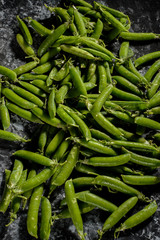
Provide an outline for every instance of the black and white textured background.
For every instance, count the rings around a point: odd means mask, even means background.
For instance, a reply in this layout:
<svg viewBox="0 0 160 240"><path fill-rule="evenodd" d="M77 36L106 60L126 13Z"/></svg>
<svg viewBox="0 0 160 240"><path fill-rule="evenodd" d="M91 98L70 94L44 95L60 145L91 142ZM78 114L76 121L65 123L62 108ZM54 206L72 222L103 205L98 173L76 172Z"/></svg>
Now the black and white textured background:
<svg viewBox="0 0 160 240"><path fill-rule="evenodd" d="M0 65L2 65L13 69L21 64L25 62L23 53L16 43L15 35L18 31L18 25L16 19L16 15L20 15L21 18L30 16L46 24L46 22L50 28L53 23L50 12L44 7L44 3L53 6L59 4L60 0L56 1L54 0L50 1L36 0L0 0ZM132 23L131 31L139 32L153 32L160 33L160 4L159 0L148 0L144 1L140 0L109 0L100 2L109 6L120 10L129 15ZM34 239L27 234L26 223L27 210L25 211L20 211L18 218L13 224L8 227L5 227L9 220L9 214L8 212L4 215L0 213L0 240L27 240ZM158 209L154 217L143 224L139 227L120 235L119 240L141 240L160 240L160 213ZM12 164L11 155L15 150L25 146L22 144L0 141L0 193L1 195L4 185L4 172L5 168L11 168ZM84 223L84 229L87 234L86 240L97 240L98 238L97 231L102 225L108 215L101 211L95 210L83 217ZM71 220L58 220L52 227L50 239L55 240L79 240ZM12 114L11 117L12 122L9 130L23 136L31 137L38 127L38 125L30 123ZM156 41L148 44L132 44L132 49L134 50L136 58L137 57L152 51L158 51L160 48L160 41ZM144 189L146 194L157 200L158 206L160 203L160 189L158 185L150 190ZM53 208L54 208L64 192L58 191L53 198ZM113 240L113 231L112 231L105 235L103 239ZM118 42L113 46L116 51L119 47ZM106 199L108 195L108 191L106 189ZM113 199L115 202L116 196Z"/></svg>

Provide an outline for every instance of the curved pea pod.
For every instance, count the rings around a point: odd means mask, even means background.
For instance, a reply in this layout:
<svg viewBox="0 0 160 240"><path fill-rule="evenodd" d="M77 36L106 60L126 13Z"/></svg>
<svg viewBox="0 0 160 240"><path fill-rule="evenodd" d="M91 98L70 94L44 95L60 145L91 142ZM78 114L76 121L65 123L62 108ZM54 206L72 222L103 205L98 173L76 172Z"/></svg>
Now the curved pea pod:
<svg viewBox="0 0 160 240"><path fill-rule="evenodd" d="M26 73L35 68L38 64L39 63L38 60L34 60L36 61L32 61L30 62L25 64L18 67L13 70L17 75L20 75Z"/></svg>
<svg viewBox="0 0 160 240"><path fill-rule="evenodd" d="M52 61L48 61L48 62L43 63L45 64L40 65L35 68L32 69L33 74L43 74L48 72L52 69L53 65L54 65Z"/></svg>
<svg viewBox="0 0 160 240"><path fill-rule="evenodd" d="M92 157L88 159L86 159L82 162L85 164L94 166L105 167L110 167L122 165L126 163L130 160L131 156L130 154L122 154L117 156L111 157Z"/></svg>
<svg viewBox="0 0 160 240"><path fill-rule="evenodd" d="M48 124L52 126L54 126L58 128L65 128L65 126L63 122L57 118L55 116L52 120L47 113L43 110L37 107L32 109L31 108L32 113L38 117L39 119Z"/></svg>
<svg viewBox="0 0 160 240"><path fill-rule="evenodd" d="M96 112L92 112L92 108L91 111L90 111L92 115L92 116L99 125L112 135L116 137L118 139L122 139L123 135L119 130L118 128L114 126L111 122L107 120L107 118L103 116L101 112L95 113Z"/></svg>
<svg viewBox="0 0 160 240"><path fill-rule="evenodd" d="M158 207L156 201L153 201L144 208L130 217L123 223L122 223L120 227L115 230L115 233L122 231L126 231L124 230L132 228L143 222L153 215L156 211Z"/></svg>
<svg viewBox="0 0 160 240"><path fill-rule="evenodd" d="M41 57L45 52L46 54L47 49L62 35L68 28L69 26L69 22L65 22L65 23L61 25L57 28L54 31L54 32L49 35L41 44L38 50L38 56Z"/></svg>
<svg viewBox="0 0 160 240"><path fill-rule="evenodd" d="M91 109L92 112L97 112L97 113L101 111L101 109L103 106L105 102L109 97L112 92L113 88L113 85L109 84L111 85L109 85L105 88L103 88L102 92L101 92L95 101Z"/></svg>
<svg viewBox="0 0 160 240"><path fill-rule="evenodd" d="M134 121L137 125L143 126L149 128L157 130L160 130L160 123L154 120L144 117L136 117Z"/></svg>
<svg viewBox="0 0 160 240"><path fill-rule="evenodd" d="M79 188L87 186L94 185L94 183L93 183L95 178L93 177L77 177L79 178L75 178L74 177L73 182L75 188Z"/></svg>
<svg viewBox="0 0 160 240"><path fill-rule="evenodd" d="M60 132L59 130L57 134L56 134L48 145L46 149L45 154L46 156L51 157L57 148L64 139L65 135L65 133L61 128Z"/></svg>
<svg viewBox="0 0 160 240"><path fill-rule="evenodd" d="M39 185L41 186L36 187L33 192L31 197L28 209L27 218L27 227L28 233L32 236L36 238L38 238L38 215L41 199L43 192L43 185Z"/></svg>
<svg viewBox="0 0 160 240"><path fill-rule="evenodd" d="M119 89L117 87L113 87L112 94L113 96L121 100L132 101L141 101L142 99L138 96L132 93L127 92Z"/></svg>
<svg viewBox="0 0 160 240"><path fill-rule="evenodd" d="M43 107L44 104L42 100L30 92L22 88L12 84L10 86L13 91L20 96L25 99L31 102L40 107Z"/></svg>
<svg viewBox="0 0 160 240"><path fill-rule="evenodd" d="M19 82L20 85L26 89L34 94L39 96L43 98L46 98L47 96L47 95L44 91L30 83L26 82Z"/></svg>
<svg viewBox="0 0 160 240"><path fill-rule="evenodd" d="M38 75L30 73L25 73L23 74L18 77L18 79L24 81L28 81L36 79L46 80L48 76L43 74L42 75ZM20 81L19 81L19 83L23 83Z"/></svg>
<svg viewBox="0 0 160 240"><path fill-rule="evenodd" d="M131 185L151 185L158 184L160 181L160 177L154 176L150 176L144 175L146 176L141 176L125 175L121 175L123 181L128 184Z"/></svg>
<svg viewBox="0 0 160 240"><path fill-rule="evenodd" d="M17 34L16 37L16 39L19 45L24 52L25 53L29 56L34 56L35 54L34 50L33 49L25 40L21 34Z"/></svg>
<svg viewBox="0 0 160 240"><path fill-rule="evenodd" d="M0 130L0 139L3 139L9 141L15 141L26 142L30 141L30 139L26 139L14 133L2 130Z"/></svg>
<svg viewBox="0 0 160 240"><path fill-rule="evenodd" d="M44 156L43 156L40 154L25 150L19 150L15 152L12 154L16 157L20 157L18 158L24 159L28 161L32 161L45 166L51 167L51 168L55 166L55 162L52 160Z"/></svg>
<svg viewBox="0 0 160 240"><path fill-rule="evenodd" d="M29 30L27 26L22 19L21 20L19 16L17 16L17 21L18 19L19 26L26 41L29 45L32 45L33 44L33 40Z"/></svg>
<svg viewBox="0 0 160 240"><path fill-rule="evenodd" d="M22 174L23 169L23 165L22 162L16 159L14 162L13 170L12 171L10 175L10 177L8 181L7 187L10 189L13 189L17 184L20 179L20 178Z"/></svg>
<svg viewBox="0 0 160 240"><path fill-rule="evenodd" d="M33 103L17 95L15 92L8 88L2 88L2 94L8 99L17 105L25 109L30 109L35 107L37 106Z"/></svg>
<svg viewBox="0 0 160 240"><path fill-rule="evenodd" d="M90 140L91 138L91 134L89 129L85 122L77 115L79 114L75 112L71 109L70 108L63 105L63 106L61 105L71 117L79 127L81 132L83 133L81 134L85 137L86 141Z"/></svg>
<svg viewBox="0 0 160 240"><path fill-rule="evenodd" d="M20 208L21 204L21 202L22 198L19 196L13 196L11 203L10 219L10 222L5 226L9 226L16 218L17 220L17 213ZM27 175L27 169L23 171L19 180L16 186L17 187L21 186L26 179Z"/></svg>
<svg viewBox="0 0 160 240"><path fill-rule="evenodd" d="M9 128L10 124L10 117L8 109L5 102L4 97L0 100L2 101L0 105L0 116L3 128L3 130L7 130Z"/></svg>
<svg viewBox="0 0 160 240"><path fill-rule="evenodd" d="M54 172L55 171L49 168L46 168L33 177L28 179L24 182L20 188L16 188L12 191L16 194L21 194L26 192L40 185L45 182L53 175Z"/></svg>
<svg viewBox="0 0 160 240"><path fill-rule="evenodd" d="M120 33L120 37L121 37L126 40L131 41L145 41L157 39L159 38L159 35L154 33L146 33L140 32L142 33L128 32L122 32Z"/></svg>
<svg viewBox="0 0 160 240"><path fill-rule="evenodd" d="M157 52L152 52L147 54L140 57L135 60L135 67L138 67L150 61L151 61L160 57L160 51L155 51Z"/></svg>
<svg viewBox="0 0 160 240"><path fill-rule="evenodd" d="M0 74L1 74L7 77L12 81L15 82L17 79L17 75L14 71L3 66L0 66Z"/></svg>
<svg viewBox="0 0 160 240"><path fill-rule="evenodd" d="M52 213L51 204L49 200L45 197L42 197L41 204L41 216L40 233L40 239L44 240L42 239L48 240L50 235L51 227L51 221Z"/></svg>
<svg viewBox="0 0 160 240"><path fill-rule="evenodd" d="M63 107L61 107L60 103L57 109L57 115L67 124L72 126L76 126L77 127L75 120L67 113Z"/></svg>
<svg viewBox="0 0 160 240"><path fill-rule="evenodd" d="M101 231L100 229L98 232L100 236L100 240L101 239L103 234L110 229L117 223L119 222L121 218L133 208L136 204L138 200L138 198L136 197L132 197L128 199L119 206L107 219L104 224Z"/></svg>
<svg viewBox="0 0 160 240"><path fill-rule="evenodd" d="M42 126L39 136L38 141L38 150L41 151L39 152L43 154L44 153L44 149L46 145L47 141L47 137L49 129L49 125L45 124L46 125Z"/></svg>
<svg viewBox="0 0 160 240"><path fill-rule="evenodd" d="M123 43L122 41L119 51L119 56L122 61L125 62L128 56L129 46L129 42L128 41L124 41Z"/></svg>
<svg viewBox="0 0 160 240"><path fill-rule="evenodd" d="M55 95L55 88L53 88L48 98L48 112L51 119L53 119L56 115L56 110Z"/></svg>
<svg viewBox="0 0 160 240"><path fill-rule="evenodd" d="M125 32L128 31L124 25L116 18L108 11L106 9L104 10L101 6L101 5L95 2L95 7L99 9L97 10L100 10L101 13L104 18L111 23L112 26L120 30Z"/></svg>
<svg viewBox="0 0 160 240"><path fill-rule="evenodd" d="M159 106L160 100L160 96L159 98L160 94L160 91L159 91L153 95L152 98L151 97L148 103L148 107L149 109L154 107Z"/></svg>
<svg viewBox="0 0 160 240"><path fill-rule="evenodd" d="M32 17L28 17L25 19L27 19L29 23L33 28L36 32L42 36L47 36L49 35L54 31L47 28L41 24L37 21L31 18Z"/></svg>
<svg viewBox="0 0 160 240"><path fill-rule="evenodd" d="M80 37L79 39L79 43L83 44L81 45L86 45L90 48L96 49L97 50L107 55L112 59L116 58L115 57L113 53L106 48L100 45L96 42L91 40L90 38L86 37Z"/></svg>
<svg viewBox="0 0 160 240"><path fill-rule="evenodd" d="M160 59L158 59L158 60L154 62L145 74L144 77L145 75L145 77L148 81L149 83L152 79L152 78L155 74L160 68Z"/></svg>
<svg viewBox="0 0 160 240"><path fill-rule="evenodd" d="M70 151L65 162L64 163L61 167L60 171L58 175L54 180L53 178L52 185L60 186L65 183L65 182L68 178L72 172L78 160L79 154L79 147L76 145L74 145Z"/></svg>
<svg viewBox="0 0 160 240"><path fill-rule="evenodd" d="M89 3L83 0L71 0L71 2L72 2L76 5L78 5L88 7L91 9L94 7Z"/></svg>
<svg viewBox="0 0 160 240"><path fill-rule="evenodd" d="M21 108L16 105L12 103L7 101L6 103L7 107L10 111L23 118L29 121L42 124L44 123L31 112L22 108Z"/></svg>
<svg viewBox="0 0 160 240"><path fill-rule="evenodd" d="M88 141L87 141L84 139L80 139L76 137L71 137L71 141L72 140L89 149L93 150L93 151L109 155L117 155L114 149L111 148L104 145L100 142L94 139L92 139Z"/></svg>
<svg viewBox="0 0 160 240"><path fill-rule="evenodd" d="M125 152L129 152L131 156L131 157L130 161L138 165L146 166L147 167L151 167L155 168L160 167L160 160L158 159L145 156L137 154L125 149L124 147L123 150Z"/></svg>
<svg viewBox="0 0 160 240"><path fill-rule="evenodd" d="M65 184L65 193L68 207L73 223L75 226L79 236L81 237L79 238L83 240L85 239L83 229L83 223L79 208L75 194L74 186L72 182L72 179L68 180L67 180Z"/></svg>
<svg viewBox="0 0 160 240"><path fill-rule="evenodd" d="M84 21L82 16L76 8L76 7L73 6L73 9L74 21L80 36L87 36L87 29L86 29Z"/></svg>
<svg viewBox="0 0 160 240"><path fill-rule="evenodd" d="M66 84L63 85L56 91L55 100L57 104L63 104L65 97L66 96L69 89L69 86Z"/></svg>
<svg viewBox="0 0 160 240"><path fill-rule="evenodd" d="M130 109L135 110L137 111L138 110L143 111L147 109L148 109L148 101L112 101L112 103L116 104L123 108L127 110L132 110ZM123 109L118 109L121 110Z"/></svg>
<svg viewBox="0 0 160 240"><path fill-rule="evenodd" d="M151 84L151 87L148 91L148 95L149 99L151 99L157 91L160 85L160 73L157 73L157 74L153 80Z"/></svg>
<svg viewBox="0 0 160 240"><path fill-rule="evenodd" d="M128 116L130 115L124 112L118 111L116 111L111 109L107 110L108 109L104 107L104 108L107 112L111 114L117 118L120 119L125 122L132 123L133 124L134 123L134 119L130 116Z"/></svg>
<svg viewBox="0 0 160 240"><path fill-rule="evenodd" d="M125 78L121 76L115 76L111 77L115 80L116 80L117 84L121 86L125 89L130 91L135 94L139 96L143 95L142 94L138 87L136 86L128 80Z"/></svg>
<svg viewBox="0 0 160 240"><path fill-rule="evenodd" d="M107 135L107 134L100 131L96 129L90 129L91 134L93 138L100 140L108 140L106 141L111 140L111 137Z"/></svg>
<svg viewBox="0 0 160 240"><path fill-rule="evenodd" d="M102 186L108 187L110 189L126 194L134 196L137 196L139 200L145 201L148 199L143 195L145 194L143 194L136 189L115 178L107 176L100 175L98 176L93 180L93 184L96 184Z"/></svg>
<svg viewBox="0 0 160 240"><path fill-rule="evenodd" d="M101 59L102 59L106 61L111 62L112 61L110 56L105 53L104 53L92 48L83 48L83 50L88 52L94 56L97 57L99 57L101 61Z"/></svg>
<svg viewBox="0 0 160 240"><path fill-rule="evenodd" d="M11 196L11 191L7 186L8 181L11 173L11 171L7 169L5 169L5 185L1 199L0 204L0 212L5 213L5 212L7 209L10 202Z"/></svg>
<svg viewBox="0 0 160 240"><path fill-rule="evenodd" d="M113 140L106 142L105 140L105 144L108 146L123 147L127 148L128 150L128 148L132 150L142 151L147 152L151 152L158 151L155 147L149 144L136 142L126 141L117 140Z"/></svg>
<svg viewBox="0 0 160 240"><path fill-rule="evenodd" d="M92 54L84 50L82 49L84 48L81 48L69 45L64 45L64 44L59 47L63 50L61 51L63 51L76 56L82 58L92 60L98 60L97 57L96 57Z"/></svg>
<svg viewBox="0 0 160 240"><path fill-rule="evenodd" d="M105 211L114 212L117 208L117 206L110 202L94 194L89 191L84 191L76 193L76 198L81 201L85 202L91 205L99 208Z"/></svg>
<svg viewBox="0 0 160 240"><path fill-rule="evenodd" d="M67 140L65 139L59 146L55 152L52 158L53 159L54 159L58 162L59 161L63 158L67 151L68 147L69 147L71 142L69 141L71 140Z"/></svg>
<svg viewBox="0 0 160 240"><path fill-rule="evenodd" d="M103 22L99 19L98 19L95 26L94 30L91 36L92 38L99 39L102 33L103 29Z"/></svg>
<svg viewBox="0 0 160 240"><path fill-rule="evenodd" d="M116 64L115 69L119 74L127 79L132 82L132 83L137 85L137 84L141 83L141 79L136 75L130 71L122 65L117 66Z"/></svg>

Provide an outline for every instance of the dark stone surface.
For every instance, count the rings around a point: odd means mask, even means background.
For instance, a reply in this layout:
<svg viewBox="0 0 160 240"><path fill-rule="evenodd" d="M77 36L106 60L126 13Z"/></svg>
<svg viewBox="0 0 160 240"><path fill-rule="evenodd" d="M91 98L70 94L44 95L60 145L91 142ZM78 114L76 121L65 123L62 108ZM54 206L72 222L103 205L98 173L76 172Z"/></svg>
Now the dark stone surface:
<svg viewBox="0 0 160 240"><path fill-rule="evenodd" d="M22 17L30 16L44 23L48 23L49 28L53 24L50 12L44 7L44 3L53 6L59 4L60 1L26 0L0 0L0 65L8 67L12 69L25 62L23 53L18 46L15 39L15 35L18 31L18 25L16 19L16 15L20 15ZM129 15L131 19L132 25L131 30L137 32L141 31L148 32L159 32L160 20L160 4L159 0L148 0L144 1L140 0L109 0L105 1L101 1L109 6L120 10ZM26 227L26 221L27 211L23 211L21 210L16 221L8 227L5 226L9 219L9 214L8 212L4 215L0 212L0 240L29 240L33 238L28 235ZM136 228L120 235L119 240L160 240L160 215L158 210L154 216L139 227ZM97 231L102 225L108 215L108 214L98 210L94 210L93 212L84 216L84 229L87 234L86 240L97 240L98 238ZM13 143L0 141L0 181L1 185L0 190L1 195L4 185L4 169L12 167L11 155L15 150L25 145L17 143ZM75 228L70 220L60 220L55 222L52 228L50 239L55 240L78 240L78 237L76 233ZM28 123L28 122L12 114L11 117L12 123L9 130L23 136L31 137L33 132L37 129L37 125ZM132 43L131 47L134 50L136 58L137 57L150 52L160 50L160 41L156 41L150 43L142 44ZM147 194L151 195L153 199L156 199L159 206L160 201L159 186L152 188L149 193L146 191ZM53 197L53 201L52 204L54 208L64 192L59 190ZM112 231L104 235L103 239L113 240L113 231ZM118 49L118 41L115 45L115 50ZM106 199L108 195L108 191L106 191ZM36 36L34 40L38 40ZM139 207L142 208L144 204Z"/></svg>

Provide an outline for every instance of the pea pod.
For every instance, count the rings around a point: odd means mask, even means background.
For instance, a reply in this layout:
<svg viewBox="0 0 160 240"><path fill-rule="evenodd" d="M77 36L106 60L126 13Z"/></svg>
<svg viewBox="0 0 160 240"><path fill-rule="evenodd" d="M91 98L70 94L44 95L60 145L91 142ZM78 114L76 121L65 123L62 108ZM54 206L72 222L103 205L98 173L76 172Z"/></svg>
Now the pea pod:
<svg viewBox="0 0 160 240"><path fill-rule="evenodd" d="M22 19L21 20L19 16L17 16L17 19L19 23L19 26L26 41L29 45L32 45L33 44L33 40L29 30L27 26Z"/></svg>
<svg viewBox="0 0 160 240"><path fill-rule="evenodd" d="M75 195L74 184L73 186L72 180L67 180L65 184L65 193L67 201L67 203L69 211L70 214L73 222L76 228L81 239L83 240L85 239L83 231L83 224L79 208Z"/></svg>
<svg viewBox="0 0 160 240"><path fill-rule="evenodd" d="M24 52L25 53L29 56L34 56L35 54L35 53L32 47L26 42L21 34L17 34L16 37L16 39L19 45Z"/></svg>
<svg viewBox="0 0 160 240"><path fill-rule="evenodd" d="M124 230L132 228L136 226L144 221L153 215L157 209L158 205L157 207L156 201L153 201L141 210L130 217L123 223L122 223L120 227L115 230L115 234L116 233L120 231L124 231Z"/></svg>
<svg viewBox="0 0 160 240"><path fill-rule="evenodd" d="M65 22L65 23L61 25L57 28L54 31L54 32L49 35L41 44L38 50L38 56L41 57L45 52L46 54L47 49L62 35L67 29L69 27L69 23L67 22Z"/></svg>
<svg viewBox="0 0 160 240"><path fill-rule="evenodd" d="M14 71L3 66L0 66L0 74L1 74L7 77L14 82L17 80L17 75Z"/></svg>
<svg viewBox="0 0 160 240"><path fill-rule="evenodd" d="M37 33L38 33L42 36L47 36L49 35L54 31L47 28L41 24L37 21L31 18L32 17L28 17L25 19L27 19L29 23Z"/></svg>
<svg viewBox="0 0 160 240"><path fill-rule="evenodd" d="M26 139L14 133L2 130L0 130L0 139L3 139L9 141L15 141L26 142L30 141L30 139Z"/></svg>
<svg viewBox="0 0 160 240"><path fill-rule="evenodd" d="M36 187L33 192L30 201L27 216L27 227L28 233L32 236L36 238L38 238L37 232L38 230L38 215L41 199L43 192L43 185L39 185L41 186Z"/></svg>
<svg viewBox="0 0 160 240"><path fill-rule="evenodd" d="M48 240L50 235L51 227L51 214L52 216L51 204L49 200L45 197L42 197L41 206L41 217L40 234L40 239L44 239Z"/></svg>
<svg viewBox="0 0 160 240"><path fill-rule="evenodd" d="M160 182L160 178L156 176L139 176L125 175L121 175L123 181L128 184L131 185L151 185L158 184Z"/></svg>
<svg viewBox="0 0 160 240"><path fill-rule="evenodd" d="M107 219L104 224L101 231L99 231L100 239L101 239L103 234L111 228L118 222L119 222L121 218L135 206L138 200L138 198L137 197L134 197L130 198L121 204Z"/></svg>
<svg viewBox="0 0 160 240"><path fill-rule="evenodd" d="M30 161L32 161L45 166L52 167L55 165L55 162L48 158L37 153L32 152L25 150L19 150L15 152L12 154L16 157L20 157L18 158L24 159Z"/></svg>
<svg viewBox="0 0 160 240"><path fill-rule="evenodd" d="M0 104L0 115L3 128L3 130L7 130L9 128L10 124L10 117L8 109L5 102L4 97L0 100L2 101Z"/></svg>

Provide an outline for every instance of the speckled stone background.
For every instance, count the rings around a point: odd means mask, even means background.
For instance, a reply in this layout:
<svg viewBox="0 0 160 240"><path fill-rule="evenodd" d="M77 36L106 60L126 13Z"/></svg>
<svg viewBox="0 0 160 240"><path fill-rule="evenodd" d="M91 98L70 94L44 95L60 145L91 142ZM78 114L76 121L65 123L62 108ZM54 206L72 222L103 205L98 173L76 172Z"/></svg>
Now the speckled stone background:
<svg viewBox="0 0 160 240"><path fill-rule="evenodd" d="M44 6L44 3L53 6L59 4L61 1L37 0L0 0L0 65L2 65L13 69L21 64L25 63L24 54L18 46L15 39L15 35L18 31L18 25L16 19L16 15L20 15L21 18L30 16L51 27L54 23L50 13ZM132 23L131 31L155 32L160 33L160 0L114 0L100 1L109 6L120 10L129 15ZM9 210L4 215L0 212L0 240L29 240L34 239L27 234L26 223L27 210L24 211L20 210L17 220L11 225L9 227L5 227L9 220ZM160 213L158 209L154 217L150 219L140 226L134 229L120 235L119 240L160 240ZM16 150L25 146L25 144L13 143L0 141L0 195L2 194L4 183L4 172L5 168L12 168L12 163L11 154ZM98 210L94 210L89 214L83 216L84 225L84 229L87 234L86 240L97 240L98 238L97 231L102 225L108 215L102 211ZM55 240L77 240L79 239L76 233L75 228L72 224L71 220L60 220L55 222L52 228L50 239ZM11 117L11 125L9 130L23 136L31 137L36 130L40 125L30 123L12 114ZM135 57L137 57L150 52L160 50L160 41L140 44L135 43L131 45L135 53ZM144 192L150 197L157 200L158 206L160 203L160 189L158 184L156 187L144 188ZM56 209L56 205L64 194L60 188L53 197L52 202L53 209ZM113 231L103 236L103 240L113 240ZM111 197L113 202L116 202L116 198L121 198L121 203L124 199L123 196L116 195ZM119 43L117 41L112 47L116 52L119 47ZM106 198L110 195L106 189ZM36 35L34 40L34 42L38 41ZM139 206L139 210L145 205ZM142 72L146 70L142 68ZM137 208L133 213L138 210Z"/></svg>

